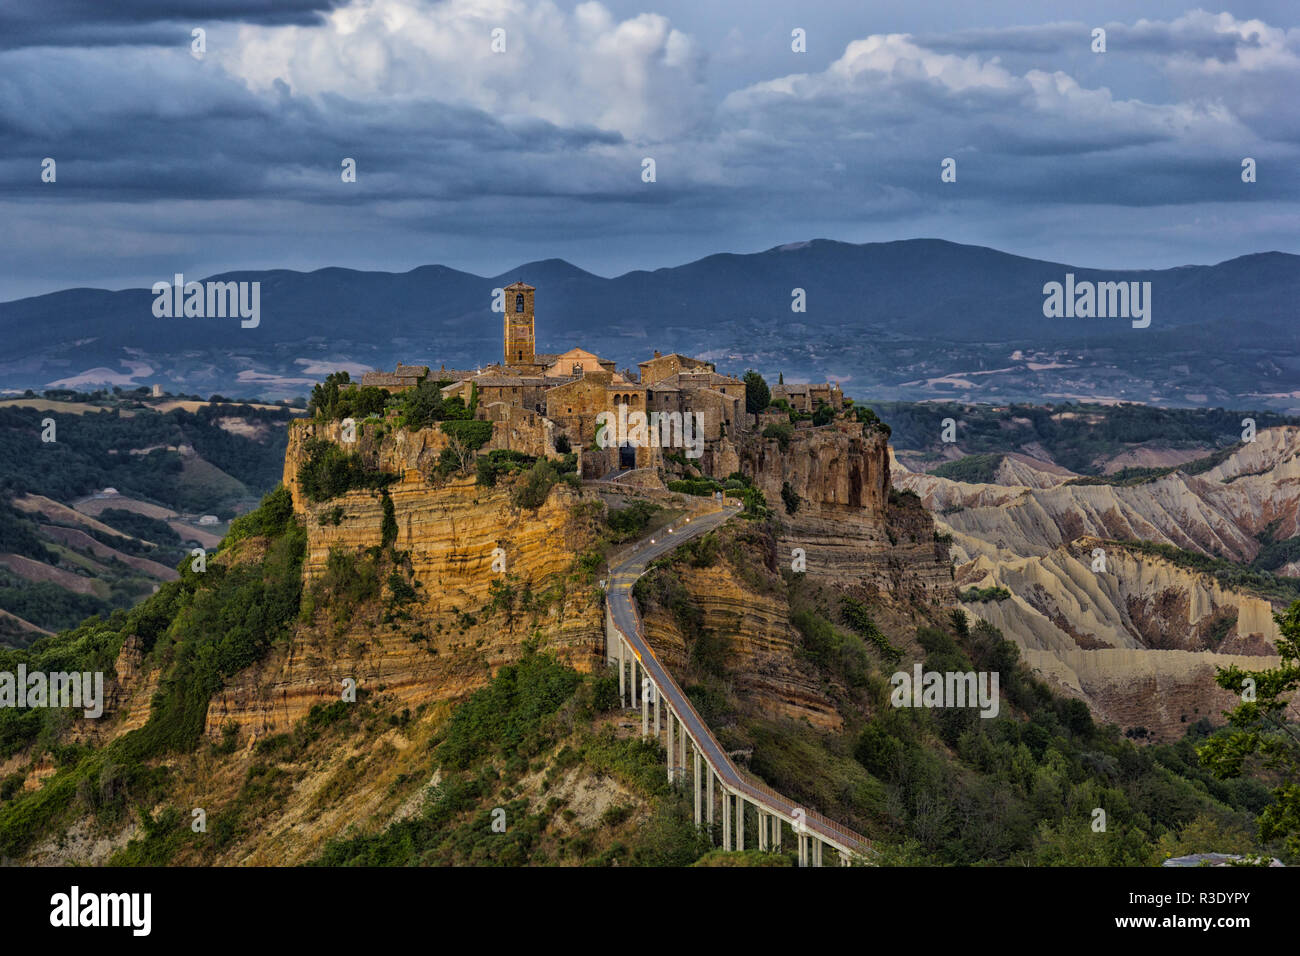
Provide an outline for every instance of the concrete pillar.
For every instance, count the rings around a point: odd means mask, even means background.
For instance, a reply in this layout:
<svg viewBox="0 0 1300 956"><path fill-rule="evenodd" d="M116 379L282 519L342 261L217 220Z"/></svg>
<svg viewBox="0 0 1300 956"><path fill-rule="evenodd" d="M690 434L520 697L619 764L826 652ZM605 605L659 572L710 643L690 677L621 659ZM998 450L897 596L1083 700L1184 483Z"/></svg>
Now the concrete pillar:
<svg viewBox="0 0 1300 956"><path fill-rule="evenodd" d="M688 737L684 725L679 717L678 721L679 747L680 758L678 765L681 769L680 771L684 778L687 763Z"/></svg>
<svg viewBox="0 0 1300 956"><path fill-rule="evenodd" d="M813 862L813 866L821 868L823 859L823 842L818 838L812 837Z"/></svg>
<svg viewBox="0 0 1300 956"><path fill-rule="evenodd" d="M845 853L843 850L838 851L841 866L847 867L852 865L849 854Z"/></svg>
<svg viewBox="0 0 1300 956"><path fill-rule="evenodd" d="M736 810L736 817L737 851L744 851L745 820L744 815L745 801L742 795L738 794L736 796L737 805Z"/></svg>
<svg viewBox="0 0 1300 956"><path fill-rule="evenodd" d="M772 819L773 831L772 843L774 852L780 852L782 844L782 830L783 822L780 817L773 815Z"/></svg>
<svg viewBox="0 0 1300 956"><path fill-rule="evenodd" d="M619 642L619 653L618 657L619 677L620 707L627 707L625 672L625 653L626 647L625 642L620 637Z"/></svg>
<svg viewBox="0 0 1300 956"><path fill-rule="evenodd" d="M654 734L658 741L660 734L660 705L659 694L656 692L654 696L653 708L654 714L653 718Z"/></svg>
<svg viewBox="0 0 1300 956"><path fill-rule="evenodd" d="M630 661L631 704L634 709L637 705L638 701L638 670L637 661L634 656Z"/></svg>
<svg viewBox="0 0 1300 956"><path fill-rule="evenodd" d="M767 834L768 818L766 813L756 806L756 811L758 826L758 848L761 853L767 850Z"/></svg>
<svg viewBox="0 0 1300 956"><path fill-rule="evenodd" d="M714 773L711 767L708 768L706 801L707 811L707 822L711 833L714 822Z"/></svg>
<svg viewBox="0 0 1300 956"><path fill-rule="evenodd" d="M721 795L722 817L722 849L725 851L731 851L731 819L730 794L725 789L721 789Z"/></svg>
<svg viewBox="0 0 1300 956"><path fill-rule="evenodd" d="M671 785L674 781L674 760L676 755L674 745L674 732L673 717L671 709L667 709L666 720L666 747L667 779Z"/></svg>
<svg viewBox="0 0 1300 956"><path fill-rule="evenodd" d="M803 834L796 834L798 846L798 867L804 867L808 866L807 851L807 836Z"/></svg>
<svg viewBox="0 0 1300 956"><path fill-rule="evenodd" d="M694 822L698 829L702 822L702 794L703 782L701 778L701 766L702 762L700 752L696 749L693 755L693 772Z"/></svg>
<svg viewBox="0 0 1300 956"><path fill-rule="evenodd" d="M642 724L641 737L647 736L649 732L648 721L648 702L643 695L641 702ZM635 700L635 688L633 694ZM634 681L633 688L636 686ZM635 664L633 669L635 672ZM633 706L635 707L635 701Z"/></svg>

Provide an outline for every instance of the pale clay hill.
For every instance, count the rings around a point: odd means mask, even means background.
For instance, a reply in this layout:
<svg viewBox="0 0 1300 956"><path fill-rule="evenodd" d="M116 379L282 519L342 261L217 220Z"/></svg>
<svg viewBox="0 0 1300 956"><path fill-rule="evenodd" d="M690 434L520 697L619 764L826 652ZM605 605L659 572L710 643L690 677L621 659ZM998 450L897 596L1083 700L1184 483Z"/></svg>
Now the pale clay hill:
<svg viewBox="0 0 1300 956"><path fill-rule="evenodd" d="M1265 429L1214 469L1193 477L1177 472L1151 482L1126 487L1065 484L1074 476L1055 465L1039 466L1026 456L1005 457L996 474L999 484L969 484L909 471L895 460L891 473L896 486L915 491L936 514L936 525L953 535L951 549L959 587L1002 586L1012 593L1010 599L964 604L969 613L990 620L1018 643L1028 663L1067 692L1085 699L1098 717L1128 727L1143 726L1159 737L1177 736L1200 716L1218 717L1233 698L1213 683L1214 668L1237 663L1254 669L1277 661L1271 653L1277 631L1269 601L1221 587L1213 577L1182 568L1166 560L1105 545L1107 571L1093 572L1093 550L1109 539L1141 539L1247 562L1259 551L1256 535L1271 525L1278 540L1300 534L1300 428Z"/></svg>

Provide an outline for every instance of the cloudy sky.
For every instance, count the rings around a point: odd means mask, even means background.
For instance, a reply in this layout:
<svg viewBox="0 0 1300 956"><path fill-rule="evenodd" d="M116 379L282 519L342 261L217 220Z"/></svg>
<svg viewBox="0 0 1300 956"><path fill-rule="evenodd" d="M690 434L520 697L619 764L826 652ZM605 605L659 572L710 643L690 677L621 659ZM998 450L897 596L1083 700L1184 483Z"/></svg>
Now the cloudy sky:
<svg viewBox="0 0 1300 956"><path fill-rule="evenodd" d="M556 256L604 276L822 236L856 242L932 236L1094 267L1205 264L1264 249L1300 252L1300 8L1291 0L1264 0L1206 11L1175 2L811 2L654 0L0 0L0 301L76 285L119 288L240 268L344 266L399 271L434 262L493 276L525 261ZM1256 159L1258 183L1241 182L1242 158ZM956 159L957 182L939 181L943 158ZM40 181L45 157L55 159L57 182ZM1095 27L1106 29L1106 53L1091 51ZM357 182L342 182L341 162L356 160ZM193 29L205 30L205 53L193 55ZM641 181L645 158L655 161L656 182ZM796 28L806 34L806 53L791 50ZM505 53L492 51L495 29L504 30Z"/></svg>

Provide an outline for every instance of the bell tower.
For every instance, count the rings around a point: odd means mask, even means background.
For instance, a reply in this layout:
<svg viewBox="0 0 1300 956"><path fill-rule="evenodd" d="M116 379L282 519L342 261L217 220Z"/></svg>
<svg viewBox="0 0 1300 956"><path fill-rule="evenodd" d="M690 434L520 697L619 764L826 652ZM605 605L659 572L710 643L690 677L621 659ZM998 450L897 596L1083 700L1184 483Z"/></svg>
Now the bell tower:
<svg viewBox="0 0 1300 956"><path fill-rule="evenodd" d="M517 282L505 288L504 345L504 365L510 366L535 364L534 299L534 287Z"/></svg>

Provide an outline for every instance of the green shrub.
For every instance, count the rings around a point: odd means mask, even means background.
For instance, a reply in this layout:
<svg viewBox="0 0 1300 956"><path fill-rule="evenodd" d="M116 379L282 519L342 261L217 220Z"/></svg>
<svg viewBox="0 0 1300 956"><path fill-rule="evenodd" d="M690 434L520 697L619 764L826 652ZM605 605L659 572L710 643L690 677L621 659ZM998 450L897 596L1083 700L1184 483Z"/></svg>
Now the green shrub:
<svg viewBox="0 0 1300 956"><path fill-rule="evenodd" d="M367 467L359 454L346 452L333 442L312 438L306 445L307 457L299 468L298 479L302 491L311 502L324 502L355 489L379 489L397 480L397 476Z"/></svg>
<svg viewBox="0 0 1300 956"><path fill-rule="evenodd" d="M381 547L388 549L395 543L399 530L395 517L395 508L390 494L386 488L382 492L382 511L383 515L381 525Z"/></svg>
<svg viewBox="0 0 1300 956"><path fill-rule="evenodd" d="M440 429L449 436L459 441L467 448L474 450L479 449L491 439L493 431L493 423L488 421L468 420L450 420L441 422Z"/></svg>
<svg viewBox="0 0 1300 956"><path fill-rule="evenodd" d="M841 611L847 624L858 634L876 646L886 660L894 663L901 659L902 655L877 628L864 605L856 599L846 596L841 599Z"/></svg>
<svg viewBox="0 0 1300 956"><path fill-rule="evenodd" d="M476 484L488 487L495 486L499 477L517 473L533 465L537 459L521 452L505 449L498 449L478 457L476 461Z"/></svg>
<svg viewBox="0 0 1300 956"><path fill-rule="evenodd" d="M368 555L350 551L344 547L336 545L330 549L325 570L316 584L315 589L322 602L328 604L336 619L345 619L356 606L377 597L380 591L380 580L376 561Z"/></svg>
<svg viewBox="0 0 1300 956"><path fill-rule="evenodd" d="M510 494L511 503L518 508L534 510L544 504L551 489L558 479L558 474L553 464L548 459L541 459L536 462L515 485Z"/></svg>
<svg viewBox="0 0 1300 956"><path fill-rule="evenodd" d="M776 439L783 450L787 450L791 439L794 433L794 429L793 425L786 423L773 423L766 426L761 434L764 439Z"/></svg>
<svg viewBox="0 0 1300 956"><path fill-rule="evenodd" d="M723 490L722 485L713 479L705 477L673 480L667 483L668 490L673 492L706 497L712 496L715 492Z"/></svg>
<svg viewBox="0 0 1300 956"><path fill-rule="evenodd" d="M612 533L611 538L616 544L639 537L646 529L655 515L662 510L660 506L647 501L638 499L631 502L624 508L608 511L607 524Z"/></svg>
<svg viewBox="0 0 1300 956"><path fill-rule="evenodd" d="M292 497L288 488L281 484L265 496L256 510L235 519L231 524L224 543L228 545L243 538L254 536L276 537L284 533L293 519Z"/></svg>
<svg viewBox="0 0 1300 956"><path fill-rule="evenodd" d="M518 662L502 667L491 683L477 691L453 711L447 729L447 736L437 748L438 758L449 767L464 768L480 757L492 754L507 756L522 752L527 756L532 753L543 719L571 697L581 678L576 672L562 665L552 657L529 650Z"/></svg>

